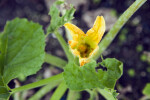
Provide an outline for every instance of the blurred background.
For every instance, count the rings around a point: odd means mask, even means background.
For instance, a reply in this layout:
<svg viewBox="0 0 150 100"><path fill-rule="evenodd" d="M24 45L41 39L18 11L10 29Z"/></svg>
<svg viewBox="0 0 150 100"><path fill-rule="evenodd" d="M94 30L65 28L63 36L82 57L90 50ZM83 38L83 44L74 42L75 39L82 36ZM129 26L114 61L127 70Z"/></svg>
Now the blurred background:
<svg viewBox="0 0 150 100"><path fill-rule="evenodd" d="M146 83L150 82L150 0L147 1L131 18L125 25L121 30L113 42L103 54L104 58L108 57L112 57L116 58L120 60L124 63L124 73L122 77L118 80L115 88L120 94L118 97L119 100L140 100L143 96L142 91L146 84ZM80 27L85 33L93 25L95 18L99 15L103 15L105 19L106 23L106 34L111 28L120 15L136 0L66 0L67 2L72 4L75 6L76 10L74 17L73 23ZM39 23L43 25L43 29L47 29L46 28L49 23L50 17L48 14L49 8L55 0L0 0L0 32L3 31L4 26L8 20L11 20L17 17L26 18L35 22ZM18 84L23 85L40 80L62 72L62 70L54 66L44 63L42 69L35 75L30 76L26 78L20 77L17 81ZM47 43L45 51L47 52L60 57L67 60L65 55L60 45L55 36L51 34L46 40ZM23 100L26 100L41 88L36 88L36 89L25 91L23 95ZM80 100L86 100L89 98L89 94L85 91L83 91L80 96ZM49 100L50 97L55 89L45 95L41 100ZM15 84L12 80L9 85L12 88L14 88ZM62 34L65 38L64 28L62 28ZM99 100L106 100L101 96L99 95ZM65 100L67 92L62 99ZM12 96L11 100L14 100Z"/></svg>

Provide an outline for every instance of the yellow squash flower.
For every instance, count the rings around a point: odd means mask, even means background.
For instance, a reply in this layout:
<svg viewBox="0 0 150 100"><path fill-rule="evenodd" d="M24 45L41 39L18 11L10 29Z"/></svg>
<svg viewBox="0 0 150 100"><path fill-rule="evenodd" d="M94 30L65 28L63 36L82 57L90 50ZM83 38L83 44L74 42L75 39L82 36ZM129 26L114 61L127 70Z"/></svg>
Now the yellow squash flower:
<svg viewBox="0 0 150 100"><path fill-rule="evenodd" d="M97 51L99 49L98 44L102 38L103 35L105 31L105 21L103 17L104 16L97 16L97 17L94 24L92 28L88 30L86 34L80 29L76 26L70 23L66 23L64 26L69 30L72 36L73 40L71 40L70 39L69 44L74 55L79 57L80 66L82 66L90 61L90 57L91 59L92 57Z"/></svg>

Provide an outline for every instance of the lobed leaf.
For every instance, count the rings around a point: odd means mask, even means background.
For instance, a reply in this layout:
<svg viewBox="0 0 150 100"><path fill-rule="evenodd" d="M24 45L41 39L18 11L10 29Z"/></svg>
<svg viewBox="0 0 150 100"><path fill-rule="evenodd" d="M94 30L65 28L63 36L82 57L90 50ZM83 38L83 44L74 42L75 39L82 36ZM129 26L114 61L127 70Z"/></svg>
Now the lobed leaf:
<svg viewBox="0 0 150 100"><path fill-rule="evenodd" d="M44 54L45 42L45 38L44 33L42 29L41 25L31 22L30 22L25 19L21 19L17 18L13 20L8 22L7 23L4 29L4 31L1 37L0 38L0 52L1 50L0 57L0 74L3 78L4 79L4 83L6 84L12 79L19 77L20 75L27 76L34 74L40 69L42 64L44 60L45 52Z"/></svg>
<svg viewBox="0 0 150 100"><path fill-rule="evenodd" d="M9 98L11 94L9 93L2 93L4 94L0 94L0 100L9 100Z"/></svg>
<svg viewBox="0 0 150 100"><path fill-rule="evenodd" d="M143 90L143 94L147 96L150 96L150 83L147 83Z"/></svg>
<svg viewBox="0 0 150 100"><path fill-rule="evenodd" d="M116 81L120 78L123 73L123 63L114 58L108 58L104 60L100 63L102 66L107 68L107 71L103 71L102 69L98 70L99 76L100 78L101 76L101 81L104 86L108 88L114 88Z"/></svg>
<svg viewBox="0 0 150 100"><path fill-rule="evenodd" d="M77 65L73 62L71 62L64 68L64 72L63 75L66 82L66 83L70 89L75 90L82 90L95 88L99 87L100 88L109 88L113 89L117 80L121 77L123 69L123 63L114 58L108 58L104 60L100 63L103 67L106 67L107 69L106 71L101 69L98 69L98 71L96 71L97 64L94 60L89 63L88 63L81 67Z"/></svg>
<svg viewBox="0 0 150 100"><path fill-rule="evenodd" d="M0 100L8 100L8 99L10 95L9 91L3 86L0 86Z"/></svg>
<svg viewBox="0 0 150 100"><path fill-rule="evenodd" d="M1 75L0 76L0 86L4 86L3 79Z"/></svg>
<svg viewBox="0 0 150 100"><path fill-rule="evenodd" d="M51 6L49 14L51 17L51 22L48 28L47 32L51 33L55 31L57 29L62 26L67 22L73 19L74 17L73 16L75 12L75 10L72 5L70 6L71 8L66 10L65 14L61 16L60 17L60 12L58 8L57 9L57 5L59 5L65 2L59 2L57 1Z"/></svg>

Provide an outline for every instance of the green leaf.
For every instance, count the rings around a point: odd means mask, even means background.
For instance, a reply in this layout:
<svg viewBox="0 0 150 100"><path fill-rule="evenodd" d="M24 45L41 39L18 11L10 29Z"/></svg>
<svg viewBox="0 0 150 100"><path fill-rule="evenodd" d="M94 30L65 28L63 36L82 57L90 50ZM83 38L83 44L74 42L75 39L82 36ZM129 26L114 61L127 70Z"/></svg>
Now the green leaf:
<svg viewBox="0 0 150 100"><path fill-rule="evenodd" d="M0 78L0 86L4 86L3 79L1 75Z"/></svg>
<svg viewBox="0 0 150 100"><path fill-rule="evenodd" d="M0 86L0 94L7 93L8 91L4 86Z"/></svg>
<svg viewBox="0 0 150 100"><path fill-rule="evenodd" d="M147 83L144 89L143 90L143 94L147 96L150 96L150 83Z"/></svg>
<svg viewBox="0 0 150 100"><path fill-rule="evenodd" d="M75 12L75 10L72 5L70 5L70 9L67 9L65 13L65 15L64 13L61 17L60 14L60 12L58 8L57 7L58 4L62 4L64 2L59 2L57 1L51 6L49 14L51 17L51 22L48 28L48 31L47 32L51 33L55 31L57 29L62 26L67 22L73 19L74 17L73 16Z"/></svg>
<svg viewBox="0 0 150 100"><path fill-rule="evenodd" d="M4 65L5 57L7 50L6 51L7 47L7 44L8 36L6 33L4 36L4 33L0 35L0 76L4 75L3 74Z"/></svg>
<svg viewBox="0 0 150 100"><path fill-rule="evenodd" d="M2 86L0 86L0 100L8 100L8 99L10 95L9 91L4 87Z"/></svg>
<svg viewBox="0 0 150 100"><path fill-rule="evenodd" d="M93 61L89 63L84 65L84 66L81 67L77 65L73 62L70 62L64 69L64 78L66 82L66 83L70 89L75 90L81 90L94 88L98 87L102 87L102 85L100 81L99 80L98 76L95 74L97 74L95 70L96 64L96 63L97 62Z"/></svg>
<svg viewBox="0 0 150 100"><path fill-rule="evenodd" d="M4 94L0 94L0 100L9 100L10 94L11 93L2 93Z"/></svg>
<svg viewBox="0 0 150 100"><path fill-rule="evenodd" d="M8 99L10 95L9 91L7 89L4 85L2 76L0 76L0 100L8 100Z"/></svg>
<svg viewBox="0 0 150 100"><path fill-rule="evenodd" d="M55 2L57 5L60 5L64 3L64 1L59 0Z"/></svg>
<svg viewBox="0 0 150 100"><path fill-rule="evenodd" d="M4 29L4 31L0 39L0 51L2 52L0 55L0 68L1 74L3 77L5 85L6 84L12 79L16 78L21 75L26 76L28 76L34 74L40 69L42 64L44 60L45 52L44 54L45 42L45 38L44 33L42 29L41 25L31 22L25 19L21 19L17 18L13 20L8 22L7 23Z"/></svg>
<svg viewBox="0 0 150 100"><path fill-rule="evenodd" d="M75 90L79 90L90 89L99 87L100 88L105 88L103 87L110 88L114 88L116 82L120 77L122 74L123 69L123 65L122 62L121 62L116 59L112 58L108 58L104 60L100 63L100 64L107 68L107 71L100 69L99 68L97 72L95 68L97 67L96 61L94 61L94 60L89 63L88 63L81 67L77 65L73 62L71 62L64 68L64 72L63 75L66 82L66 83L70 89Z"/></svg>
<svg viewBox="0 0 150 100"><path fill-rule="evenodd" d="M101 76L101 81L104 86L108 88L114 88L116 81L120 78L123 73L123 63L114 58L108 58L104 60L100 63L102 66L107 68L107 71L104 71L100 69L99 71L98 69L99 75L100 78Z"/></svg>

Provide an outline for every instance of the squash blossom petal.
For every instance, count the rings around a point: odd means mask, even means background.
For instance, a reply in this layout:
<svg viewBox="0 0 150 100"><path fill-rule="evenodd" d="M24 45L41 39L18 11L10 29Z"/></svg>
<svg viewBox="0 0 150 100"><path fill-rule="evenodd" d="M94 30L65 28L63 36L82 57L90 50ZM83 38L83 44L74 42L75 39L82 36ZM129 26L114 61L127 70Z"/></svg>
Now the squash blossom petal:
<svg viewBox="0 0 150 100"><path fill-rule="evenodd" d="M90 61L90 59L92 56L92 55L96 54L96 53L98 50L99 49L98 44L102 38L103 35L105 31L105 21L103 17L104 16L97 16L97 17L92 28L88 30L86 34L80 29L76 26L70 23L65 23L65 28L67 28L70 32L73 39L68 42L70 46L71 50L74 55L79 57L80 66L82 66Z"/></svg>

